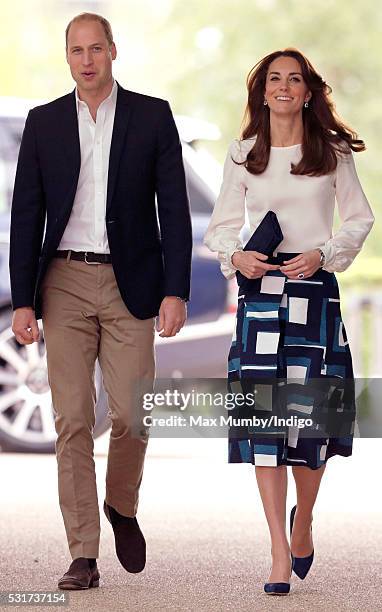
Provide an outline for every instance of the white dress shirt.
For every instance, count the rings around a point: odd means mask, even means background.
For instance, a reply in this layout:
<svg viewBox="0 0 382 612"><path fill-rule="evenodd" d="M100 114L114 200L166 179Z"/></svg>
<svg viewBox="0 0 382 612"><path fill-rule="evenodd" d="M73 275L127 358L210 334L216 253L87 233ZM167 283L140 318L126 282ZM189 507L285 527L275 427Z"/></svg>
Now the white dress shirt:
<svg viewBox="0 0 382 612"><path fill-rule="evenodd" d="M301 159L301 144L287 147L271 147L269 163L265 171L257 176L249 173L244 166L237 165L232 161L231 156L237 161L243 161L254 144L254 138L242 140L234 140L229 148L224 167L222 186L204 240L205 244L213 251L217 251L223 275L232 279L236 270L230 258L234 252L243 248L240 232L245 222L245 206L246 204L251 235L269 209L274 211L279 221L284 238L274 253L279 251L299 253L319 247L325 252L326 260L323 269L329 272L344 271L351 263L360 250L374 222L374 216L360 184L354 163L353 154L339 154L336 171L320 177L290 174L291 162L296 163ZM334 236L332 232L335 200L342 224Z"/></svg>
<svg viewBox="0 0 382 612"><path fill-rule="evenodd" d="M110 253L106 228L106 205L109 159L118 87L114 79L111 93L98 107L95 123L92 117L87 104L78 98L77 87L75 91L77 109L81 159L81 165L76 193L71 214L58 248L62 250L86 251L98 253Z"/></svg>

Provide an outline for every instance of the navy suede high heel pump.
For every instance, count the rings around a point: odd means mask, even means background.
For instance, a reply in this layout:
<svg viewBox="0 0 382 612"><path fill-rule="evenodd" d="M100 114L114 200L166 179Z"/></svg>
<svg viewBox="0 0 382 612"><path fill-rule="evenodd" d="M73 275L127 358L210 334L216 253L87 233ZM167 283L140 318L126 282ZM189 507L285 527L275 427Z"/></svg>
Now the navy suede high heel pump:
<svg viewBox="0 0 382 612"><path fill-rule="evenodd" d="M309 571L313 561L314 555L314 547L311 554L307 556L303 557L294 557L292 554L292 562L293 560L292 568L295 573L300 579L304 579ZM290 536L292 533L293 523L296 510L296 505L291 509L290 518ZM312 532L312 526L311 529Z"/></svg>
<svg viewBox="0 0 382 612"><path fill-rule="evenodd" d="M270 582L264 584L264 590L266 594L273 595L285 595L289 594L290 590L290 582ZM291 569L290 576L292 573L293 559L291 554Z"/></svg>

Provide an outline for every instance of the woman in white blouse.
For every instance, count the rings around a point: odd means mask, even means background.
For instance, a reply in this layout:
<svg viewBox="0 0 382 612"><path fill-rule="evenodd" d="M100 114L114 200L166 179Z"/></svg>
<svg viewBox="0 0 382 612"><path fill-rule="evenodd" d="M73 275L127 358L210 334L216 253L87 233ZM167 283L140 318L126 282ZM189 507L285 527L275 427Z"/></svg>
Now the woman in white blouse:
<svg viewBox="0 0 382 612"><path fill-rule="evenodd" d="M238 271L255 284L251 295L239 295L237 324L230 353L231 373L240 381L250 372L256 376L265 365L258 365L268 349L258 351L259 341L254 335L263 329L262 338L278 337L277 359L279 364L285 350L288 372L305 357L310 369L318 361L317 377L353 378L351 356L341 315L337 282L333 273L347 269L361 249L375 219L357 176L352 151L364 151L365 145L337 116L330 98L331 89L302 54L294 48L272 53L258 62L248 75L248 101L242 138L231 143L225 162L223 181L205 238L205 244L218 254L223 274L229 279ZM292 568L300 578L305 578L313 561L312 512L327 459L336 454L347 456L351 454L352 435L323 440L296 439L292 442L290 438L272 446L231 441L230 462L253 462L270 533L272 548L272 569L264 590L271 595L289 593ZM252 234L269 209L276 213L284 238L271 258L255 251L244 251L240 234L245 222L246 208ZM289 544L285 530L287 477L286 465L291 465L296 484L297 506L292 509L290 519L291 540ZM260 297L263 310L267 308L266 300L276 298L278 293L279 308L274 316L274 299L266 320L258 310ZM336 234L332 234L335 200L342 223ZM282 284L281 290L265 288L269 276ZM315 325L321 340L315 340Z"/></svg>

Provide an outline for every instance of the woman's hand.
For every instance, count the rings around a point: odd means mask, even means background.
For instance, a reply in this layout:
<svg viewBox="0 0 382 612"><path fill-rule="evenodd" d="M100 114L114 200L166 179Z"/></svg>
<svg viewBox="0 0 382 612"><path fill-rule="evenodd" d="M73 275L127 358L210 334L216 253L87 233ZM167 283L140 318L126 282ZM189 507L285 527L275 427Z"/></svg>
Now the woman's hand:
<svg viewBox="0 0 382 612"><path fill-rule="evenodd" d="M303 273L305 278L312 276L320 267L320 253L318 249L314 249L303 253L287 261L287 265L280 266L280 271L284 273L289 279L298 279L298 274Z"/></svg>
<svg viewBox="0 0 382 612"><path fill-rule="evenodd" d="M280 266L268 264L262 262L269 257L268 256L256 251L236 251L231 258L233 264L246 278L251 279L260 278L269 270L275 270L280 268Z"/></svg>

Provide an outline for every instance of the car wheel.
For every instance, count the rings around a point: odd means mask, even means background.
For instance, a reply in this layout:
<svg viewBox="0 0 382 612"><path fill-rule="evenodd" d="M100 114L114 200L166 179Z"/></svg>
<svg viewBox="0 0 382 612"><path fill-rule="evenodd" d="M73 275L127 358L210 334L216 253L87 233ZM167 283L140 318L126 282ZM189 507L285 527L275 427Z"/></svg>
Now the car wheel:
<svg viewBox="0 0 382 612"><path fill-rule="evenodd" d="M11 329L12 311L8 310L0 315L0 449L6 451L49 453L55 452L56 431L54 425L54 417L51 394L48 382L45 345L41 320L38 321L40 332L40 340L30 345L22 345L17 342ZM95 380L97 399L96 410L96 421L93 434L95 438L99 436L109 428L110 422L108 415L107 396L102 383L102 375L97 359L95 374Z"/></svg>

